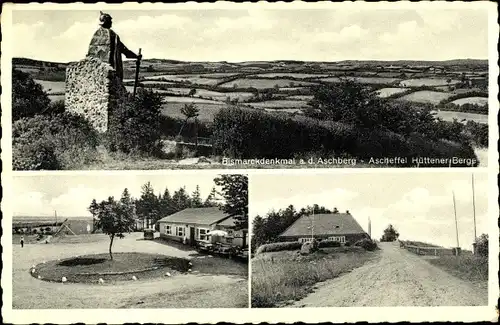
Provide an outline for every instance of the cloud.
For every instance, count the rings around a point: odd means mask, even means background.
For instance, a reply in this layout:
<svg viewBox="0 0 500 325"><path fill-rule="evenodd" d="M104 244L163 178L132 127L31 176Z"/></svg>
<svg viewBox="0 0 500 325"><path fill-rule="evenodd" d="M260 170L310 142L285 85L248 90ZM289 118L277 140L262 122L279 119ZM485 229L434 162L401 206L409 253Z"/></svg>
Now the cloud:
<svg viewBox="0 0 500 325"><path fill-rule="evenodd" d="M315 33L312 38L314 42L336 44L340 44L352 42L358 42L364 40L369 34L369 30L362 28L358 25L352 25L343 28L337 32L328 31Z"/></svg>

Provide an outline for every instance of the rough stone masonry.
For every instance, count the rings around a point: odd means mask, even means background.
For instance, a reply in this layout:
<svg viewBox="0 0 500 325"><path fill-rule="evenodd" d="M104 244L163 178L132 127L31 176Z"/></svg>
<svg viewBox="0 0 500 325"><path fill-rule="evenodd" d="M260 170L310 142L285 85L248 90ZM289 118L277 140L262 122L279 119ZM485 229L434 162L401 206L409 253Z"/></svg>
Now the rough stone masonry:
<svg viewBox="0 0 500 325"><path fill-rule="evenodd" d="M98 132L102 133L107 131L109 126L109 119L112 113L118 106L122 98L127 95L127 91L111 65L96 58L88 57L80 61L68 63L66 71L65 108L70 112L84 116Z"/></svg>

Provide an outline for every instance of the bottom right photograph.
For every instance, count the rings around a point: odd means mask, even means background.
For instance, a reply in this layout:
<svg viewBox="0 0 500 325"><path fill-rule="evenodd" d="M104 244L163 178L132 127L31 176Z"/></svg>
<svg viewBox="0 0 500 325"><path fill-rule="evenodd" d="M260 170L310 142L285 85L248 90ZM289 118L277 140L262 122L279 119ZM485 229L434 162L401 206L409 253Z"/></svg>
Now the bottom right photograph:
<svg viewBox="0 0 500 325"><path fill-rule="evenodd" d="M395 172L359 173L355 172L306 174L252 175L249 191L249 208L251 227L251 308L422 306L488 306L488 174L483 172Z"/></svg>

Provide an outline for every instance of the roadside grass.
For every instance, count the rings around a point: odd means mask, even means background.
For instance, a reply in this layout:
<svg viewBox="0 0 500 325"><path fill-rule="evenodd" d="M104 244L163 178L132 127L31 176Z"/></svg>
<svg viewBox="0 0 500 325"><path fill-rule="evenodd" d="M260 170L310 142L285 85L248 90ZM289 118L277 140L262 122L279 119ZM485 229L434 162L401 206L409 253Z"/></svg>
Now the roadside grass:
<svg viewBox="0 0 500 325"><path fill-rule="evenodd" d="M428 262L461 279L467 281L477 283L487 283L488 279L488 256L473 255L472 252L462 251L462 254L458 256L440 256L437 258L428 260Z"/></svg>
<svg viewBox="0 0 500 325"><path fill-rule="evenodd" d="M285 306L291 302L300 300L313 291L313 287L316 283L337 277L358 267L378 257L378 252L369 252L357 247L326 248L307 256L300 256L297 251L289 251L269 253L263 253L252 260L252 307L264 308Z"/></svg>

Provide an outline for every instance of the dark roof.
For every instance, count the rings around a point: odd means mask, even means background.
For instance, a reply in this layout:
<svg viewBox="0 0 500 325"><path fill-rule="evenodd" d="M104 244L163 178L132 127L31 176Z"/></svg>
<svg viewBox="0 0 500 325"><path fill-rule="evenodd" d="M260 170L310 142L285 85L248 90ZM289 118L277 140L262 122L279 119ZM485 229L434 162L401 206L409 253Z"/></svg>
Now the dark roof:
<svg viewBox="0 0 500 325"><path fill-rule="evenodd" d="M166 222L189 223L203 224L210 225L216 223L221 220L227 218L227 214L226 214L221 210L217 207L211 207L207 208L188 208L163 218L157 222Z"/></svg>
<svg viewBox="0 0 500 325"><path fill-rule="evenodd" d="M366 233L351 214L343 213L331 214L315 214L314 217L305 215L301 217L282 233L280 236L311 236L311 231L310 227L312 224L312 217L314 220L314 235L337 235L360 234Z"/></svg>
<svg viewBox="0 0 500 325"><path fill-rule="evenodd" d="M234 227L235 225L235 221L234 217L230 217L226 219L225 219L222 221L217 224L219 225L229 227Z"/></svg>

